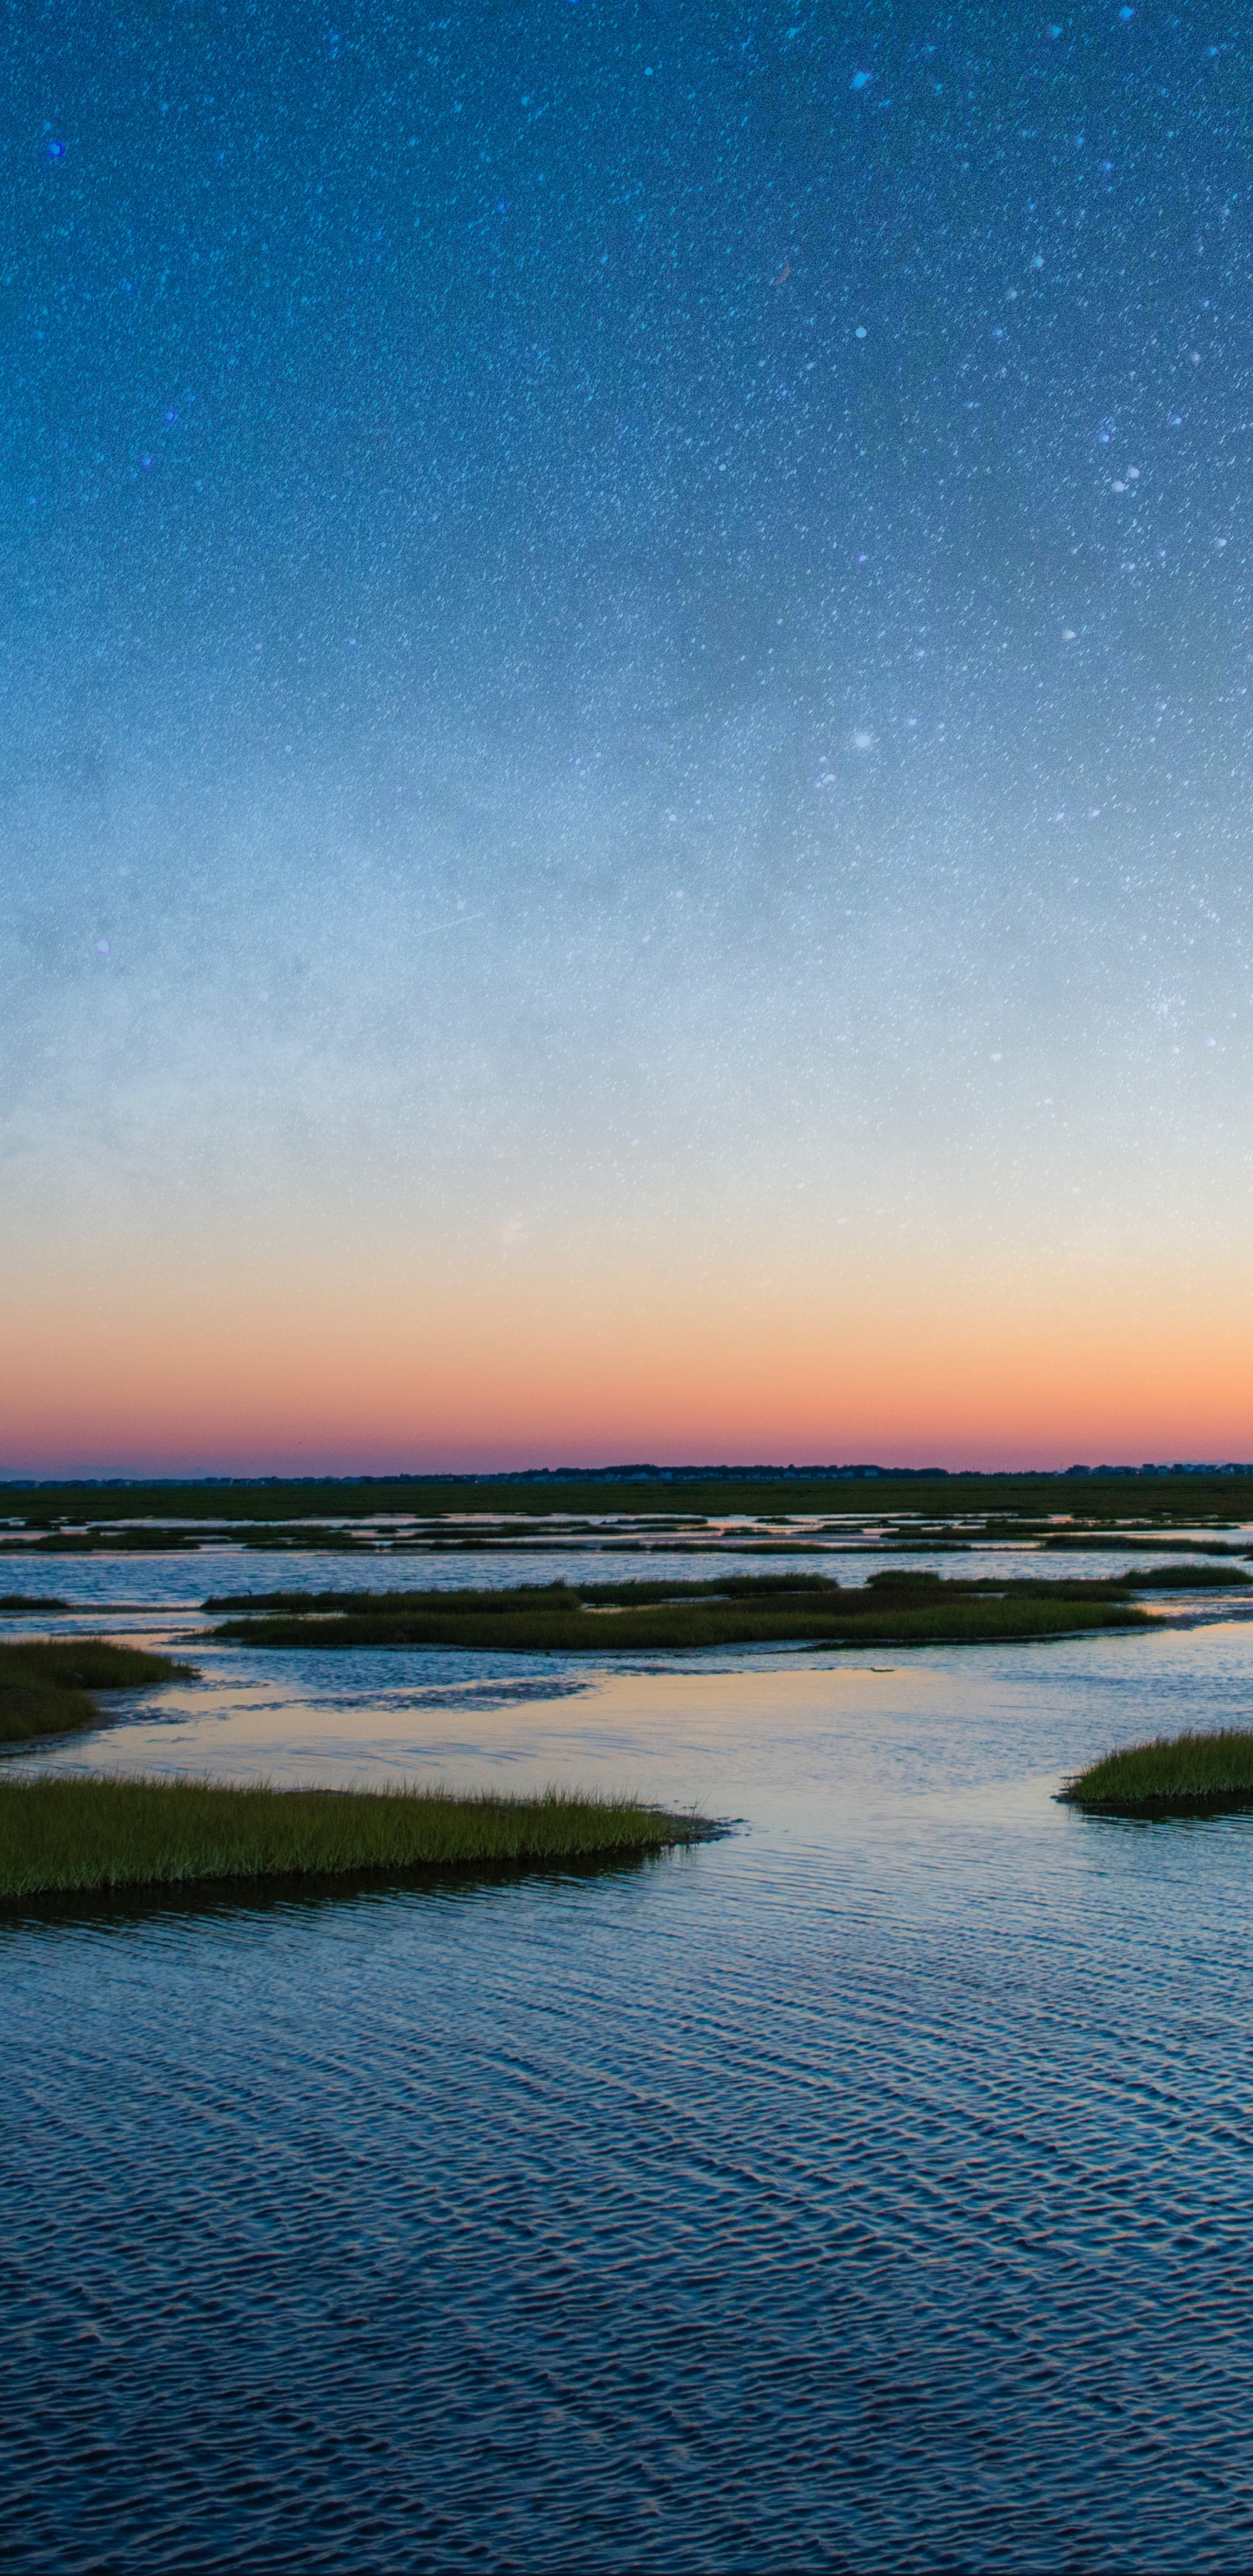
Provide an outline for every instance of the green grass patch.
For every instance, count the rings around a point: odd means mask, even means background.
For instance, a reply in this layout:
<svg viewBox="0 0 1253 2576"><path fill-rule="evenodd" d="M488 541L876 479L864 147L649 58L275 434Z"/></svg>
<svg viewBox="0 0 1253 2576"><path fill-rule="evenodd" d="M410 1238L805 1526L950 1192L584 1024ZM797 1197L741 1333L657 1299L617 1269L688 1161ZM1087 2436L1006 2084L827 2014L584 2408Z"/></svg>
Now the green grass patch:
<svg viewBox="0 0 1253 2576"><path fill-rule="evenodd" d="M1193 1561L1132 1569L1121 1579L1127 1587L1136 1591L1157 1590L1177 1590L1236 1589L1253 1583L1253 1575L1235 1566Z"/></svg>
<svg viewBox="0 0 1253 2576"><path fill-rule="evenodd" d="M392 1610L399 1607L442 1610L464 1608L489 1615L499 1609L581 1605L630 1608L699 1601L789 1599L795 1596L820 1599L841 1590L832 1578L814 1574L730 1575L705 1579L641 1578L618 1582L552 1583L478 1588L337 1588L314 1591L284 1590L208 1597L203 1605L206 1610L292 1611L302 1613Z"/></svg>
<svg viewBox="0 0 1253 2576"><path fill-rule="evenodd" d="M1174 1535L1147 1535L1136 1531L1123 1533L1055 1531L1042 1536L1041 1547L1047 1552L1156 1553L1193 1554L1210 1558L1248 1558L1253 1552L1244 1541L1200 1540Z"/></svg>
<svg viewBox="0 0 1253 2576"><path fill-rule="evenodd" d="M91 1638L58 1641L24 1640L0 1642L0 1745L97 1726L103 1717L93 1695L100 1691L132 1690L161 1683L188 1673L191 1668L168 1657Z"/></svg>
<svg viewBox="0 0 1253 2576"><path fill-rule="evenodd" d="M207 1529L162 1526L158 1524L119 1525L103 1522L89 1527L51 1528L34 1537L0 1537L0 1554L26 1558L38 1555L144 1554L197 1551L207 1545L228 1545L263 1551L376 1552L376 1542L340 1528L299 1525L220 1525Z"/></svg>
<svg viewBox="0 0 1253 2576"><path fill-rule="evenodd" d="M637 1520L658 1510L665 1518L761 1514L884 1515L903 1512L929 1523L952 1522L960 1515L976 1515L1007 1527L1059 1513L1105 1525L1135 1516L1161 1526L1237 1522L1253 1513L1253 1476L1201 1469L1186 1475L1096 1471L1086 1475L872 1472L781 1474L746 1465L662 1470L443 1478L204 1479L175 1482L12 1482L0 1489L8 1510L34 1526L65 1519L100 1522L108 1518L276 1522L400 1513L434 1519L461 1513L585 1517L622 1512Z"/></svg>
<svg viewBox="0 0 1253 2576"><path fill-rule="evenodd" d="M236 1786L205 1781L63 1777L0 1779L0 1899L225 1880L336 1876L489 1866L547 1865L640 1855L707 1837L716 1829L696 1817L671 1814L639 1802L556 1792L537 1798L461 1795L423 1787L353 1791Z"/></svg>
<svg viewBox="0 0 1253 2576"><path fill-rule="evenodd" d="M47 1554L70 1555L105 1553L143 1554L195 1550L203 1543L196 1532L147 1524L141 1527L53 1530L33 1538L0 1538L0 1552L24 1558Z"/></svg>
<svg viewBox="0 0 1253 2576"><path fill-rule="evenodd" d="M1087 1811L1141 1818L1199 1815L1253 1809L1253 1730L1227 1729L1208 1733L1185 1732L1173 1738L1159 1738L1110 1753L1065 1782L1062 1799Z"/></svg>
<svg viewBox="0 0 1253 2576"><path fill-rule="evenodd" d="M733 1577L719 1582L515 1586L488 1590L279 1595L249 1605L250 1615L226 1621L212 1633L256 1646L322 1648L430 1646L489 1652L633 1654L759 1644L859 1645L1004 1642L1054 1636L1088 1628L1132 1628L1148 1624L1147 1614L1128 1602L1125 1583L1029 1579L1000 1583L954 1581L933 1574L888 1570L855 1589L820 1576Z"/></svg>

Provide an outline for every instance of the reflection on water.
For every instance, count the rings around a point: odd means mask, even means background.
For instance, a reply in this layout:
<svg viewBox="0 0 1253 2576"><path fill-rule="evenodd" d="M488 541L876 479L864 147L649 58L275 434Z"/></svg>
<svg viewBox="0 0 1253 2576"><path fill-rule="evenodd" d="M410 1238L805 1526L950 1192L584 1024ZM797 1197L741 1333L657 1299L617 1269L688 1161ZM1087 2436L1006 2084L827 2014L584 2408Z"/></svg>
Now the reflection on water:
<svg viewBox="0 0 1253 2576"><path fill-rule="evenodd" d="M324 1779L394 1775L623 1785L745 1819L730 1839L637 1868L415 1887L38 1909L0 1929L5 2147L7 2561L18 2569L550 2569L1233 2568L1252 2548L1253 1819L1145 1829L1080 1818L1052 1801L1060 1774L1117 1740L1181 1725L1247 1721L1253 1699L1253 1628L1222 1618L1192 1627L999 1651L705 1657L662 1670L416 1653L282 1656L196 1646L203 1677L51 1759Z"/></svg>
<svg viewBox="0 0 1253 2576"><path fill-rule="evenodd" d="M253 1550L236 1545L199 1545L183 1554L92 1553L84 1556L45 1554L15 1543L0 1558L0 1591L64 1599L76 1605L197 1609L209 1595L388 1587L467 1589L510 1585L671 1579L711 1581L730 1574L823 1573L844 1584L859 1584L875 1571L907 1565L974 1579L1010 1574L1107 1578L1111 1573L1159 1561L1160 1537L1149 1555L1133 1539L1122 1553L1106 1544L1054 1553L1017 1539L929 1548L902 1537L903 1523L887 1533L890 1545L877 1548L872 1536L820 1541L799 1534L794 1552L776 1538L768 1555L747 1546L741 1552L728 1525L718 1540L693 1549L680 1541L615 1546L608 1522L593 1543L564 1543L552 1530L523 1544L461 1554L366 1552L355 1555L324 1549ZM1218 1533L1179 1529L1167 1547L1253 1548L1253 1526L1232 1524Z"/></svg>
<svg viewBox="0 0 1253 2576"><path fill-rule="evenodd" d="M444 1900L517 1884L520 1873L516 1864L487 1862L475 1865L406 1868L389 1877L374 1870L317 1877L278 1877L246 1883L228 1879L177 1886L127 1887L94 1891L88 1898L62 1893L26 1898L3 1921L0 1937L15 1930L19 1917L23 1929L62 1927L79 1932L130 1931L139 1926L168 1930L172 1924L209 1923L243 1915L251 1919L277 1914L298 1919L362 1904L384 1905L398 1898ZM567 1886L613 1876L637 1874L666 1865L666 1853L642 1850L602 1856L587 1855L561 1864L538 1861L526 1865L525 1875L535 1883Z"/></svg>

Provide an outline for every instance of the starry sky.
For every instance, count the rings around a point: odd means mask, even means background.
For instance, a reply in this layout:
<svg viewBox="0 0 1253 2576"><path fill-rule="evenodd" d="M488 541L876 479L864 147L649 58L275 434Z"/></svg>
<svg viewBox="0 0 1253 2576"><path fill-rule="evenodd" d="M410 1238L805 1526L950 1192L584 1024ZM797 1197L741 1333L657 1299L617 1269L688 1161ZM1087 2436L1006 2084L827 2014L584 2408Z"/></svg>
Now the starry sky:
<svg viewBox="0 0 1253 2576"><path fill-rule="evenodd" d="M1250 1455L1249 518L1253 209L1246 12L1095 0L1054 17L1018 8L546 1L437 10L373 0L21 0L4 45L0 1027L2 1466L12 1470L503 1465L637 1457L1028 1461Z"/></svg>

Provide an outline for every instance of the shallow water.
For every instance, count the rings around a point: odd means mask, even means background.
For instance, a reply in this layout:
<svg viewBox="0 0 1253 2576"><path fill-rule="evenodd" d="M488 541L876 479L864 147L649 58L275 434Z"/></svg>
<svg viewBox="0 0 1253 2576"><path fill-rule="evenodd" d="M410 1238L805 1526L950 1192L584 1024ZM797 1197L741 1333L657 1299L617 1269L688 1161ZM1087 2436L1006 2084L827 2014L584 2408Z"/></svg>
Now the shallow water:
<svg viewBox="0 0 1253 2576"><path fill-rule="evenodd" d="M1060 1776L1109 1744L1161 1729L1251 1720L1253 1624L1208 1605L1198 1624L1012 1649L717 1656L600 1671L557 1657L259 1653L196 1645L203 1680L134 1704L119 1725L42 1759L256 1776L619 1784L744 1821L725 1841L640 1867L343 1894L47 1906L2 1927L7 2561L18 2569L551 2569L1232 2568L1253 2548L1253 1958L1253 1819L1151 1828L1080 1819L1052 1799ZM244 1586L204 1556L125 1564L126 1591L95 1591L103 1560L42 1560L48 1590L144 1604L115 1634L187 1630L177 1603Z"/></svg>

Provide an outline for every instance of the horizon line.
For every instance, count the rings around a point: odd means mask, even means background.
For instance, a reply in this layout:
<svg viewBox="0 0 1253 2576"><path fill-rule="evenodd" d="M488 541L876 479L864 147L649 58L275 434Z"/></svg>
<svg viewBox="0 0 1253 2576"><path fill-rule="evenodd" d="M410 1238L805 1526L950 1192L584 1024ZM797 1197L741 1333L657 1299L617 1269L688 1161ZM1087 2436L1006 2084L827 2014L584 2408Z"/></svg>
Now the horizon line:
<svg viewBox="0 0 1253 2576"><path fill-rule="evenodd" d="M1033 1465L1000 1468L883 1465L877 1462L788 1464L774 1462L662 1465L644 1461L589 1467L293 1472L156 1471L152 1473L83 1471L78 1473L0 1472L0 1491L55 1490L88 1486L108 1490L195 1486L219 1488L270 1486L518 1485L627 1482L656 1483L722 1481L1001 1481L1213 1475L1253 1477L1253 1462L1210 1459L1148 1462L1076 1462L1064 1467Z"/></svg>

